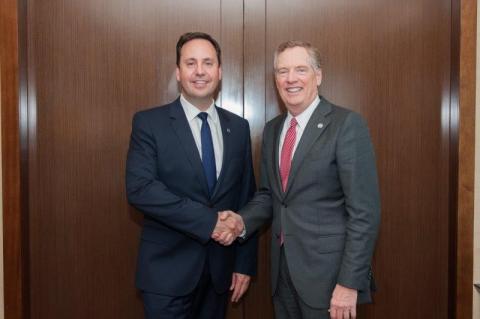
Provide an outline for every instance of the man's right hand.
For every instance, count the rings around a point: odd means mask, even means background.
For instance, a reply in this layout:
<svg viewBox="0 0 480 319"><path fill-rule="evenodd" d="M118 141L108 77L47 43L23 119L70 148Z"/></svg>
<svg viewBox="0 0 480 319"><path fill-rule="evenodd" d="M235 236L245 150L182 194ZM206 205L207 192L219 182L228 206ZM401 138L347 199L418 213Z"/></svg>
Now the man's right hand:
<svg viewBox="0 0 480 319"><path fill-rule="evenodd" d="M232 211L224 211L218 213L217 223L215 228L212 234L213 239L221 244L226 246L231 245L234 240L241 234L244 229L244 224L241 216Z"/></svg>

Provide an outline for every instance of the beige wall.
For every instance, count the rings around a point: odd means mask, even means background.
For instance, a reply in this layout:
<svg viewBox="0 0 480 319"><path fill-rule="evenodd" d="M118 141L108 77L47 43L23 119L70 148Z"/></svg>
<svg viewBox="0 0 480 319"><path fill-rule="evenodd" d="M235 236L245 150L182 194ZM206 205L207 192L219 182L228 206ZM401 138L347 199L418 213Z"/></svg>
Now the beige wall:
<svg viewBox="0 0 480 319"><path fill-rule="evenodd" d="M480 42L480 20L479 18L480 14L477 14L477 55L476 72L477 77L476 82L476 123L475 127L476 132L475 145L475 197L474 222L474 274L473 278L475 283L480 283L480 76L480 50L478 46ZM473 319L477 319L480 318L480 290L473 288ZM477 1L477 12L480 13L480 1Z"/></svg>

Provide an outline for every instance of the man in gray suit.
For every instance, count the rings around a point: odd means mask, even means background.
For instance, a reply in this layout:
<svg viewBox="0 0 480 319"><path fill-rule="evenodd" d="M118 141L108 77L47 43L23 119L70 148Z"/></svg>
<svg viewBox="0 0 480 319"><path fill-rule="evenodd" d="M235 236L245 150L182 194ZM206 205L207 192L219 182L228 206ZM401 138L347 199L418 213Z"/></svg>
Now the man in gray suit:
<svg viewBox="0 0 480 319"><path fill-rule="evenodd" d="M237 227L235 232L215 232L212 237L223 244L230 244L236 237L247 238L268 221L272 219L271 274L274 307L277 318L356 318L356 304L370 302L372 282L371 261L377 236L380 218L379 194L374 153L367 126L359 114L334 105L317 94L322 78L318 51L308 43L299 41L288 41L280 45L274 54L275 79L278 92L288 111L267 123L264 129L261 166L261 186L255 196L237 215L230 211L222 213L222 218L236 220Z"/></svg>

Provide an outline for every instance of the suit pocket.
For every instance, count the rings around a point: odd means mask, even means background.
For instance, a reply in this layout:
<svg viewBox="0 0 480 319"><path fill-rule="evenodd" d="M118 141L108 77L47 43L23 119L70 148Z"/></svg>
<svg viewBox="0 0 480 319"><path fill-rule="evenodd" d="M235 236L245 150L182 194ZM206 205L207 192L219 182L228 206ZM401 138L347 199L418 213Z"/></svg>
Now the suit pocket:
<svg viewBox="0 0 480 319"><path fill-rule="evenodd" d="M317 251L322 254L343 251L345 246L345 237L343 234L337 235L338 234L334 234L330 235L325 235L319 236L318 241Z"/></svg>

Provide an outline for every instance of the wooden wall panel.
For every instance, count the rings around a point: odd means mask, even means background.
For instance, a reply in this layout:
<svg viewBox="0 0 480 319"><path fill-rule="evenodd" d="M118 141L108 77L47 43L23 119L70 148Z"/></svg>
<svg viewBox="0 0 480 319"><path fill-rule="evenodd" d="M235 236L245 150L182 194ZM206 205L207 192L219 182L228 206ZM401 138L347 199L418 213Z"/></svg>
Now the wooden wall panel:
<svg viewBox="0 0 480 319"><path fill-rule="evenodd" d="M461 159L458 163L458 212L457 223L458 227L456 248L457 252L456 261L457 259L456 297L457 302L455 311L456 319L472 319L473 295L476 291L471 287L474 280L473 272L474 264L474 188L475 166L475 101L476 73L477 1L462 1L461 3L460 18L460 28L462 36L460 40L460 67L459 71L460 83L469 83L469 85L462 85L459 89L460 104L459 109L460 122L459 133L459 158Z"/></svg>
<svg viewBox="0 0 480 319"><path fill-rule="evenodd" d="M454 156L456 116L451 104L456 101L450 87L457 85L451 65L456 63L454 36L457 29L452 25L457 1L436 0L292 1L281 0L209 1L129 1L125 0L47 1L25 0L27 5L28 45L28 110L22 110L22 136L29 137L20 144L28 150L28 167L21 170L29 179L21 184L28 187L28 214L22 223L29 228L22 236L20 220L20 160L14 144L19 132L12 121L3 126L2 147L15 151L3 163L9 187L4 202L13 205L5 236L6 253L19 259L5 261L13 277L6 279L6 287L19 289L25 277L30 279L23 291L30 294L28 304L22 304L21 294L13 292L7 296L7 319L27 318L22 312L30 307L31 318L140 318L142 312L139 297L132 286L141 216L127 205L124 190L124 164L132 116L135 111L172 100L179 93L174 75L176 40L181 33L191 30L207 31L220 40L224 51L224 77L219 102L228 109L248 119L251 126L256 172L258 176L261 135L264 123L283 111L273 83L273 50L282 41L295 38L311 41L324 53L324 81L320 91L332 101L361 112L368 121L376 151L381 184L383 221L374 264L379 290L373 306L360 307L360 318L447 318L449 309L449 272L456 276L449 259L457 225L449 214L449 208L457 209L451 195L457 189L451 183ZM270 297L268 233L263 233L260 243L259 274L243 303L230 309L229 318L273 318ZM4 102L18 103L13 80L4 74L17 76L14 35L8 32L13 38L1 38L15 53L1 56L3 64L9 60L13 69L6 73L2 63L2 124L5 118ZM29 238L29 254L21 255L21 238ZM28 274L14 272L29 260ZM16 113L9 108L7 118L14 119ZM12 30L14 22L6 29L2 18L2 30Z"/></svg>
<svg viewBox="0 0 480 319"><path fill-rule="evenodd" d="M267 73L265 71L266 62L269 58L265 52L265 29L266 23L265 19L265 1L247 0L243 2L245 6L244 15L244 85L245 91L244 98L245 118L249 121L251 130L255 170L258 184L260 175L260 166L261 146L263 130L266 119L266 108L265 103L266 89L265 84ZM258 273L246 297L245 304L245 318L252 319L256 319L273 318L273 311L271 299L270 276L270 236L269 226L266 226L260 233L258 261Z"/></svg>
<svg viewBox="0 0 480 319"><path fill-rule="evenodd" d="M24 277L25 271L25 259L22 212L22 187L19 110L20 93L19 88L20 77L19 40L20 31L18 25L22 18L19 14L20 8L16 1L0 0L0 80L1 142L2 196L3 239L4 264L3 268L4 284L1 288L4 294L4 311L8 319L23 319L27 305L27 301L24 297L25 285Z"/></svg>

